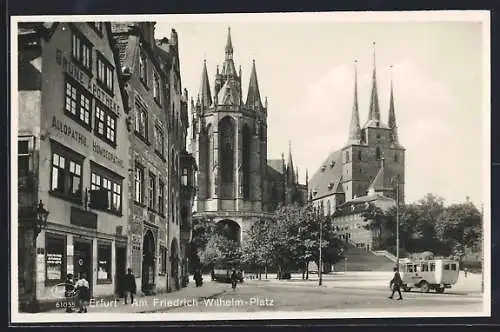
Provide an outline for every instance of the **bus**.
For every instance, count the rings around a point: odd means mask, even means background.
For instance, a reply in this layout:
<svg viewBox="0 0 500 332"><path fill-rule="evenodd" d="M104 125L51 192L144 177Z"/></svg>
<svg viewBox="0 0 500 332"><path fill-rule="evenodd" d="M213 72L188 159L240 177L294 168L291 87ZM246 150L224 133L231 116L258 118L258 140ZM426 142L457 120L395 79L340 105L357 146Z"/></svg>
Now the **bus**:
<svg viewBox="0 0 500 332"><path fill-rule="evenodd" d="M444 259L435 259L431 260L422 260L414 261L408 260L400 262L400 273L403 284L403 291L408 292L413 288L419 288L422 292L427 293L431 290L433 290L437 293L444 293L446 288L450 288L457 282L459 274L459 262L454 260Z"/></svg>

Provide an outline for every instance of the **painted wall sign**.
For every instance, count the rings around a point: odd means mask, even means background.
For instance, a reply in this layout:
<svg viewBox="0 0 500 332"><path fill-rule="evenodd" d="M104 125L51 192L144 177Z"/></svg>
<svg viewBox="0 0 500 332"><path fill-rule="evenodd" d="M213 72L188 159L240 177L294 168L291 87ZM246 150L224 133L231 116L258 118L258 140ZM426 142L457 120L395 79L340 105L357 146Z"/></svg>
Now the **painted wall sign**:
<svg viewBox="0 0 500 332"><path fill-rule="evenodd" d="M58 119L56 116L53 116L52 121L52 128L56 129L63 134L69 137L75 141L83 146L88 148L88 142L87 137L82 134L63 121ZM93 152L102 157L123 168L124 166L124 161L115 154L100 145L97 139L93 139L92 142Z"/></svg>
<svg viewBox="0 0 500 332"><path fill-rule="evenodd" d="M71 76L81 84L88 89L90 93L105 105L112 110L117 114L120 114L120 107L118 103L108 93L92 80L93 79L70 60L65 57L60 49L56 49L56 63L62 67L64 72L65 72Z"/></svg>

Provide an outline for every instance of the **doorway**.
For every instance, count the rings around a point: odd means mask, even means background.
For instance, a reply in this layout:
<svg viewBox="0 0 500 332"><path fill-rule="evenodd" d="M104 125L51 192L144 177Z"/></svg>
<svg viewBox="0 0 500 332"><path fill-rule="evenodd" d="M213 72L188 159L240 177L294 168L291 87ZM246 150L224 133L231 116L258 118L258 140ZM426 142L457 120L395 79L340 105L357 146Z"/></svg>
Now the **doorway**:
<svg viewBox="0 0 500 332"><path fill-rule="evenodd" d="M144 236L143 249L142 277L142 290L144 294L148 295L154 293L155 283L155 242L153 233L149 229Z"/></svg>
<svg viewBox="0 0 500 332"><path fill-rule="evenodd" d="M89 293L92 298L93 285L92 252L92 247L91 242L86 242L75 241L74 246L74 261L73 265L75 278L79 278L80 274L85 273L87 280L89 284Z"/></svg>
<svg viewBox="0 0 500 332"><path fill-rule="evenodd" d="M125 277L126 271L126 248L124 247L116 247L116 260L115 258L116 263L115 284L115 294L120 297L123 297L123 282Z"/></svg>

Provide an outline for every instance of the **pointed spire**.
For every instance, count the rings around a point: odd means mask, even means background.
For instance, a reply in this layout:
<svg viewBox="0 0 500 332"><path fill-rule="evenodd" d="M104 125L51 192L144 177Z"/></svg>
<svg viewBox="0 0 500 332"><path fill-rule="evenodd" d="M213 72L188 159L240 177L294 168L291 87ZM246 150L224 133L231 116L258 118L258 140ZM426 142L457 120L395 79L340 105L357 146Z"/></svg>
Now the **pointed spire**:
<svg viewBox="0 0 500 332"><path fill-rule="evenodd" d="M392 65L390 66L391 70L391 75L390 96L390 101L389 112L388 125L392 132L392 143L397 144L398 142L398 137L396 120L394 103L393 90L393 67Z"/></svg>
<svg viewBox="0 0 500 332"><path fill-rule="evenodd" d="M288 184L294 184L296 183L295 180L294 168L293 163L291 141L289 141L289 152L287 169L288 177Z"/></svg>
<svg viewBox="0 0 500 332"><path fill-rule="evenodd" d="M200 90L201 98L201 105L204 107L209 107L212 103L212 99L207 70L206 61L205 59L203 65L202 78ZM200 94L198 97L200 98Z"/></svg>
<svg viewBox="0 0 500 332"><path fill-rule="evenodd" d="M374 41L373 43L373 65L372 84L372 88L370 102L369 114L368 121L372 120L378 122L380 121L380 113L378 97L377 89L376 68L376 56L375 47L376 43Z"/></svg>
<svg viewBox="0 0 500 332"><path fill-rule="evenodd" d="M251 74L249 84L247 97L246 101L246 105L247 107L256 108L263 108L262 104L260 94L257 77L255 62L255 60L253 60L253 62Z"/></svg>
<svg viewBox="0 0 500 332"><path fill-rule="evenodd" d="M357 77L357 60L355 60L355 68L354 91L354 99L350 126L349 137L349 141L355 143L359 143L361 138L361 133L359 116L358 99L358 93L357 84L358 86Z"/></svg>
<svg viewBox="0 0 500 332"><path fill-rule="evenodd" d="M233 48L231 36L231 29L232 28L228 27L228 32L226 45L225 49L226 55L226 60L229 55L232 57L233 52Z"/></svg>

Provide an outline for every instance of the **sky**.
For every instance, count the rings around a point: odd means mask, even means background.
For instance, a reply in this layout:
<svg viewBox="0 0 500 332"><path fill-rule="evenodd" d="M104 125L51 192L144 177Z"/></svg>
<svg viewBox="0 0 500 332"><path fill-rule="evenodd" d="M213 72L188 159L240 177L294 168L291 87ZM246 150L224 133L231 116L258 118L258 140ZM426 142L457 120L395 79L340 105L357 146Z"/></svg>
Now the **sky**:
<svg viewBox="0 0 500 332"><path fill-rule="evenodd" d="M178 32L182 83L195 100L200 89L203 60L207 62L208 73L212 91L216 66L223 63L228 26L231 28L235 66L242 66L244 99L247 92L252 60L255 59L261 96L268 96L268 159L280 158L282 152L287 156L290 141L295 165L299 167L299 180L304 183L306 168L312 176L331 151L342 148L347 141L353 101L354 83L354 61L358 60L358 93L361 125L367 120L374 55L374 49L382 121L387 123L392 64L396 116L400 141L406 149L406 202L414 202L428 193L434 193L444 198L447 204L465 202L467 195L478 208L485 198L484 176L485 163L489 166L489 157L485 153L485 131L489 135L489 108L485 107L485 92L489 92L489 84L485 85L484 50L483 22L476 20L453 19L439 16L437 21L424 21L422 16L406 18L400 14L381 17L363 16L350 20L338 15L307 16L305 15L225 15L167 16L157 21L155 33L157 38L169 37L172 27Z"/></svg>

